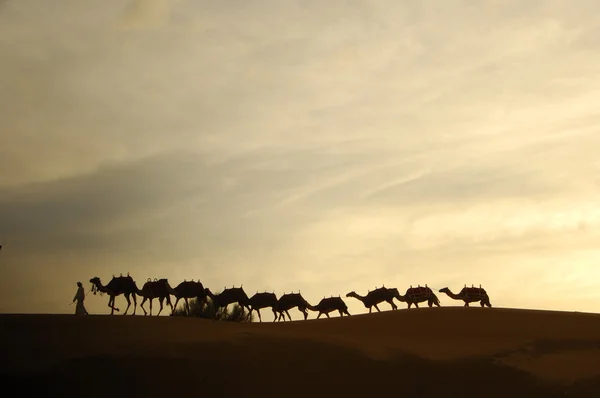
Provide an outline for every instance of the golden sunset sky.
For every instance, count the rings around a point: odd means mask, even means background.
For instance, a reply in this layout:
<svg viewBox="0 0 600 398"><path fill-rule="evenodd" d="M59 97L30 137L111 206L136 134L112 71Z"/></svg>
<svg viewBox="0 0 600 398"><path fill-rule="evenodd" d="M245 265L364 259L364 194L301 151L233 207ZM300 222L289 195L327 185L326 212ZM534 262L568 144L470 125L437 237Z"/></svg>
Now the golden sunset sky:
<svg viewBox="0 0 600 398"><path fill-rule="evenodd" d="M112 275L130 272L141 288L146 279L167 277L173 286L186 279L199 279L214 292L242 283L248 294L266 290L280 294L299 290L314 305L324 296L363 293L380 285L404 289L424 283L436 289L447 286L456 291L466 284L486 287L494 307L507 307L600 312L600 4L597 0L497 1L348 1L52 0L0 0L0 313L72 313L77 280L89 291L94 275L107 284ZM108 313L107 298L89 294L85 305L91 313ZM357 299L346 298L351 314L367 312ZM463 305L439 293L442 306ZM122 295L116 305L125 309Z"/></svg>

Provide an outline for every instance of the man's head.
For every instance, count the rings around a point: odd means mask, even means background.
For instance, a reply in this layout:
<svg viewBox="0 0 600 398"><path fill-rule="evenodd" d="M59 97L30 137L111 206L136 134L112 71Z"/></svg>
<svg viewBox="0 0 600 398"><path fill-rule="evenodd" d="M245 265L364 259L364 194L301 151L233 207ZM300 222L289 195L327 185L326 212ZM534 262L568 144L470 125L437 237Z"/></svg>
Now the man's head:
<svg viewBox="0 0 600 398"><path fill-rule="evenodd" d="M77 286L80 287L82 287L82 283L81 282L77 282Z"/></svg>

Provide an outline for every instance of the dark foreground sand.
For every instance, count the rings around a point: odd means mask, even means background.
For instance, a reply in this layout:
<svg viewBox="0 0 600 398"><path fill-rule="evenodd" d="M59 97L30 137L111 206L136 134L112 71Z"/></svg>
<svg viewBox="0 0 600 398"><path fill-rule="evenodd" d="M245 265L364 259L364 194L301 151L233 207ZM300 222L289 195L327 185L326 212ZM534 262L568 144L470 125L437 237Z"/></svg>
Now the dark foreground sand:
<svg viewBox="0 0 600 398"><path fill-rule="evenodd" d="M275 323L238 324L177 317L40 315L0 315L2 388L6 392L11 386L19 389L19 396L30 391L44 396L119 397L235 397L246 396L269 397L367 397L383 394L394 397L600 397L600 314L485 308L442 307L392 311L341 318ZM269 311L263 311L265 321L273 316Z"/></svg>

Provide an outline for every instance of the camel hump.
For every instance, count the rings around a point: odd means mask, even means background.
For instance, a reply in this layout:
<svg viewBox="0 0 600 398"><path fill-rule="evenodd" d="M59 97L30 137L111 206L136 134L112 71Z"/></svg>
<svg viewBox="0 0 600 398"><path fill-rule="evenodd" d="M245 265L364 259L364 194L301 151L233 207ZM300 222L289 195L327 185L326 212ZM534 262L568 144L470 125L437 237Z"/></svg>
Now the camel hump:
<svg viewBox="0 0 600 398"><path fill-rule="evenodd" d="M407 293L412 296L429 296L431 291L428 287L423 287L419 285L416 287L412 287L412 284L410 288L409 288Z"/></svg>
<svg viewBox="0 0 600 398"><path fill-rule="evenodd" d="M151 278L149 278L148 277L147 282L151 282Z"/></svg>

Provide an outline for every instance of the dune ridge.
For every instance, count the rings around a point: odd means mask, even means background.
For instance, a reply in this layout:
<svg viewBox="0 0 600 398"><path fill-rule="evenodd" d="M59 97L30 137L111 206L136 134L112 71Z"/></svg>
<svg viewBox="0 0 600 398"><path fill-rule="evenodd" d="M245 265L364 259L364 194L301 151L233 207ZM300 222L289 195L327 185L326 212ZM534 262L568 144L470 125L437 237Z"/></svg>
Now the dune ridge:
<svg viewBox="0 0 600 398"><path fill-rule="evenodd" d="M499 308L435 307L289 322L233 323L181 317L159 317L94 315L82 317L70 315L0 315L2 357L1 372L6 383L23 383L30 388L45 388L43 396L94 395L90 385L99 384L119 393L150 396L176 392L188 393L197 389L223 396L303 396L309 394L328 397L329 392L346 396L361 396L377 393L402 393L411 396L495 396L589 396L600 392L600 314Z"/></svg>

